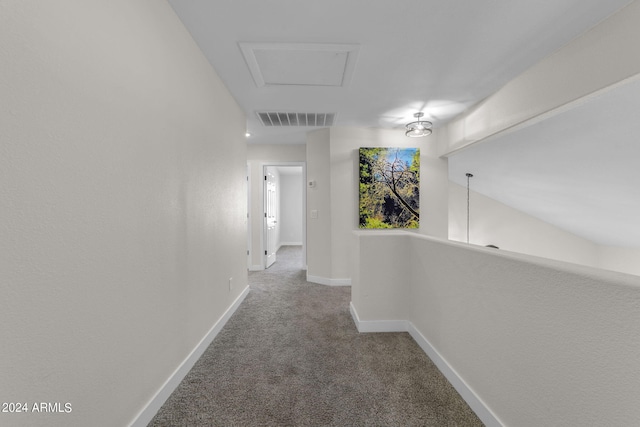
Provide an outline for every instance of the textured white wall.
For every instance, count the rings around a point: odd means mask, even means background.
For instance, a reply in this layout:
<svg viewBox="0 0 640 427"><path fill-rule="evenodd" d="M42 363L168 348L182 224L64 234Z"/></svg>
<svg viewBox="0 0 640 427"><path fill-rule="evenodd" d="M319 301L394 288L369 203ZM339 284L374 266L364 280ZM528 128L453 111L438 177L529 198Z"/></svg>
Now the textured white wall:
<svg viewBox="0 0 640 427"><path fill-rule="evenodd" d="M310 211L312 198L314 204L324 216L330 214L330 219L308 220L309 246L313 244L312 235L322 240L321 249L308 257L309 272L314 271L319 260L315 255L321 256L321 261L325 267L322 272L315 275L334 280L351 279L350 255L352 250L351 239L351 231L358 229L358 186L359 174L358 153L359 147L418 147L421 151L421 206L420 233L443 237L447 237L447 210L448 188L447 161L437 157L436 135L418 140L407 138L401 130L340 127L335 127L321 134L324 138L319 140L317 135L308 140L308 179L315 178L311 171L317 171L318 188L308 191ZM322 207L315 199L315 194L323 194ZM315 150L322 148L323 154L314 155L311 146Z"/></svg>
<svg viewBox="0 0 640 427"><path fill-rule="evenodd" d="M331 185L329 129L321 129L307 133L307 181L312 180L316 182L315 188L307 188L307 274L312 276L328 278L332 277L331 266L332 262L331 239L332 226L331 221ZM313 210L317 211L317 218L310 218Z"/></svg>
<svg viewBox="0 0 640 427"><path fill-rule="evenodd" d="M471 190L470 195L470 243L483 246L493 244L504 250L538 256L631 274L640 275L640 250L618 247L602 246L567 232ZM467 189L450 182L449 209L449 240L466 242Z"/></svg>
<svg viewBox="0 0 640 427"><path fill-rule="evenodd" d="M361 321L407 320L430 343L461 381L466 384L504 426L529 426L636 425L640 419L639 395L640 347L637 332L640 328L640 277L525 255L517 254L437 239L412 233L355 232L353 303Z"/></svg>
<svg viewBox="0 0 640 427"><path fill-rule="evenodd" d="M281 202L280 209L280 218L281 232L280 236L281 244L294 244L298 245L302 244L303 236L303 196L304 184L301 167L299 174L280 174L280 198Z"/></svg>
<svg viewBox="0 0 640 427"><path fill-rule="evenodd" d="M359 228L358 206L359 202L359 147L422 147L429 138L419 139L407 138L402 130L391 130L360 128L331 128L330 137L331 203L332 221L331 238L332 278L351 278L350 254L351 250L351 232ZM420 204L421 211L424 206L428 205L428 201L421 197ZM421 149L421 160L425 155ZM424 222L424 216L420 222Z"/></svg>
<svg viewBox="0 0 640 427"><path fill-rule="evenodd" d="M470 191L470 225L469 240L471 244L484 246L489 244L493 244L504 250L522 253L592 266L596 266L598 262L598 246L589 241L562 230L478 193ZM466 188L450 182L449 209L449 239L466 243L467 197L467 192Z"/></svg>
<svg viewBox="0 0 640 427"><path fill-rule="evenodd" d="M70 402L73 410L68 414L0 414L1 425L55 426L128 425L246 286L246 201L245 166L244 115L166 2L110 0L9 1L0 2L0 220L0 337L0 402ZM235 288L228 290L228 277L234 277Z"/></svg>
<svg viewBox="0 0 640 427"><path fill-rule="evenodd" d="M604 269L628 273L640 276L640 250L638 249L621 247L599 246L598 262L598 266Z"/></svg>

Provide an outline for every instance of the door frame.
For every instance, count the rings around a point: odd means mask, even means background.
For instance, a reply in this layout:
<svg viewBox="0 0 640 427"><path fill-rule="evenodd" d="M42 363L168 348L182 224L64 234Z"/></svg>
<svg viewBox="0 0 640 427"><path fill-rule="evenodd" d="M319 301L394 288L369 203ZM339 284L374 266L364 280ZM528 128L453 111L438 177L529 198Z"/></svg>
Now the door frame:
<svg viewBox="0 0 640 427"><path fill-rule="evenodd" d="M247 231L247 268L250 272L252 266L251 257L252 237L251 214L252 203L251 202L251 170L250 165L247 161L246 168L246 183L247 203L246 210L247 210L245 223Z"/></svg>
<svg viewBox="0 0 640 427"><path fill-rule="evenodd" d="M307 268L307 225L306 210L307 199L306 170L306 162L266 162L262 164L262 179L266 175L268 167L302 167L302 188L303 192L302 197L302 265L305 271ZM262 220L262 231L260 239L261 261L262 268L266 269L266 262L264 252L266 249L266 221ZM262 199L262 217L263 219L266 212L264 188L264 185L261 185Z"/></svg>
<svg viewBox="0 0 640 427"><path fill-rule="evenodd" d="M280 173L276 167L264 166L263 195L264 199L263 201L264 213L263 218L264 240L265 238L264 265L265 269L270 267L277 259L277 251L279 248L280 224L277 223L280 218Z"/></svg>

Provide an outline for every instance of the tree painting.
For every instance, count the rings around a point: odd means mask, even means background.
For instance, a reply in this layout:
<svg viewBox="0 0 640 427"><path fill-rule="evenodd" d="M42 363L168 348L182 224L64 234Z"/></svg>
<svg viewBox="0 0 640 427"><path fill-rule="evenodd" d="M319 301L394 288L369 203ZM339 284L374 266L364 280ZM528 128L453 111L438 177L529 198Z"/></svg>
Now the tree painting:
<svg viewBox="0 0 640 427"><path fill-rule="evenodd" d="M360 172L359 191L359 220L360 228L376 229L387 228L419 228L419 184L420 162L419 148L359 148L359 168Z"/></svg>

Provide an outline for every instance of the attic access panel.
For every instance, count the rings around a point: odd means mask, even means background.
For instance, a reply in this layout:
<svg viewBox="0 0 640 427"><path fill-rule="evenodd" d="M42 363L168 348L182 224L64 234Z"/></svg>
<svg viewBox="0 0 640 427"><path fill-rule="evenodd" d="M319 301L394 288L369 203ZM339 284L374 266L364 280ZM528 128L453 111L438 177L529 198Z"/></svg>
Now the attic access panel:
<svg viewBox="0 0 640 427"><path fill-rule="evenodd" d="M349 83L354 69L358 51L358 45L352 44L327 44L275 43L240 43L240 47L253 78L258 87L269 86L314 86L345 87Z"/></svg>

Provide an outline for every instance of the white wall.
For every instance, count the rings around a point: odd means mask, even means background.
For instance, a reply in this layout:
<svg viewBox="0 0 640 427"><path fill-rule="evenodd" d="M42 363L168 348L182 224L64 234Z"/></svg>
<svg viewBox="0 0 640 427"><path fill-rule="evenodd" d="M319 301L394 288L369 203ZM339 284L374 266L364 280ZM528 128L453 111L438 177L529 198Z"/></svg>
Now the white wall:
<svg viewBox="0 0 640 427"><path fill-rule="evenodd" d="M513 80L473 109L447 125L448 137L440 152L444 155L504 131L512 131L522 125L526 125L580 104L599 91L606 89L640 73L640 57L637 53L637 41L640 36L640 2L634 2L562 48L553 55L543 60Z"/></svg>
<svg viewBox="0 0 640 427"><path fill-rule="evenodd" d="M640 37L640 1L633 1L630 5L546 58L513 80L470 111L448 124L440 133L438 153L445 156L476 143L481 143L496 135L512 132L531 125L588 101L598 94L639 76L640 72L640 58L635 41ZM609 248L581 242L567 234L563 234L507 210L491 203L484 207L489 211L495 210L496 218L509 218L503 222L486 217L486 223L473 222L472 230L478 243L492 243L511 250L580 263L638 275L638 251L625 248ZM450 216L452 220L450 238L457 240L467 240L460 237L460 206L454 202L450 207L455 210ZM516 241L508 236L509 231L519 223L526 224L526 240ZM522 228L518 227L514 235L522 236ZM544 248L547 239L553 242ZM501 245L497 240L508 242Z"/></svg>
<svg viewBox="0 0 640 427"><path fill-rule="evenodd" d="M304 185L301 166L296 174L284 173L280 174L280 218L279 222L280 226L280 245L302 245L303 239L303 196Z"/></svg>
<svg viewBox="0 0 640 427"><path fill-rule="evenodd" d="M69 402L73 412L66 414L0 414L0 425L61 426L128 425L246 287L246 214L245 181L246 145L243 137L246 118L166 2L110 0L9 1L0 2L0 227L0 342L0 402ZM228 290L228 277L234 277L234 289Z"/></svg>
<svg viewBox="0 0 640 427"><path fill-rule="evenodd" d="M640 275L640 250L599 245L593 242L572 234L471 190L470 195L470 224L469 243L482 246L493 244L504 250L543 257L631 274ZM450 182L449 209L449 240L466 242L467 189Z"/></svg>
<svg viewBox="0 0 640 427"><path fill-rule="evenodd" d="M331 185L330 150L330 130L326 128L307 133L306 153L307 169L307 181L315 181L315 188L307 188L307 279L316 277L331 278L332 271L331 266L332 262L331 249ZM316 218L311 217L312 210L318 213Z"/></svg>
<svg viewBox="0 0 640 427"><path fill-rule="evenodd" d="M354 280L352 286L352 302L354 317L361 331L407 330L438 365L487 425L530 426L636 425L640 417L639 394L640 350L638 304L640 300L640 277L577 265L442 240L407 232L383 233L358 231L354 238Z"/></svg>
<svg viewBox="0 0 640 427"><path fill-rule="evenodd" d="M249 264L251 269L256 270L260 270L264 268L264 257L262 248L263 234L263 199L264 195L263 180L263 167L268 164L275 164L302 163L306 161L306 145L285 145L249 144L247 147L247 162L249 166L250 182L249 186L250 196L250 235L251 239L250 256Z"/></svg>
<svg viewBox="0 0 640 427"><path fill-rule="evenodd" d="M560 229L471 190L470 195L470 212L469 243L484 246L490 244L496 245L502 250L523 253L586 265L595 266L598 262L598 245ZM466 188L450 182L449 209L449 239L455 241L466 242L467 212L467 192Z"/></svg>
<svg viewBox="0 0 640 427"><path fill-rule="evenodd" d="M597 266L604 269L615 271L624 272L640 276L640 249L606 246L601 245L598 249L598 262Z"/></svg>
<svg viewBox="0 0 640 427"><path fill-rule="evenodd" d="M318 210L318 219L308 219L308 242L310 251L308 258L309 274L321 280L343 284L351 279L350 255L352 251L350 233L358 228L358 186L359 174L358 151L360 147L420 147L421 167L420 233L443 237L447 236L448 171L446 159L437 158L437 129L431 137L417 139L407 138L402 130L338 127L310 133L307 142L308 180L315 179L318 187L308 191L308 217L311 210Z"/></svg>

